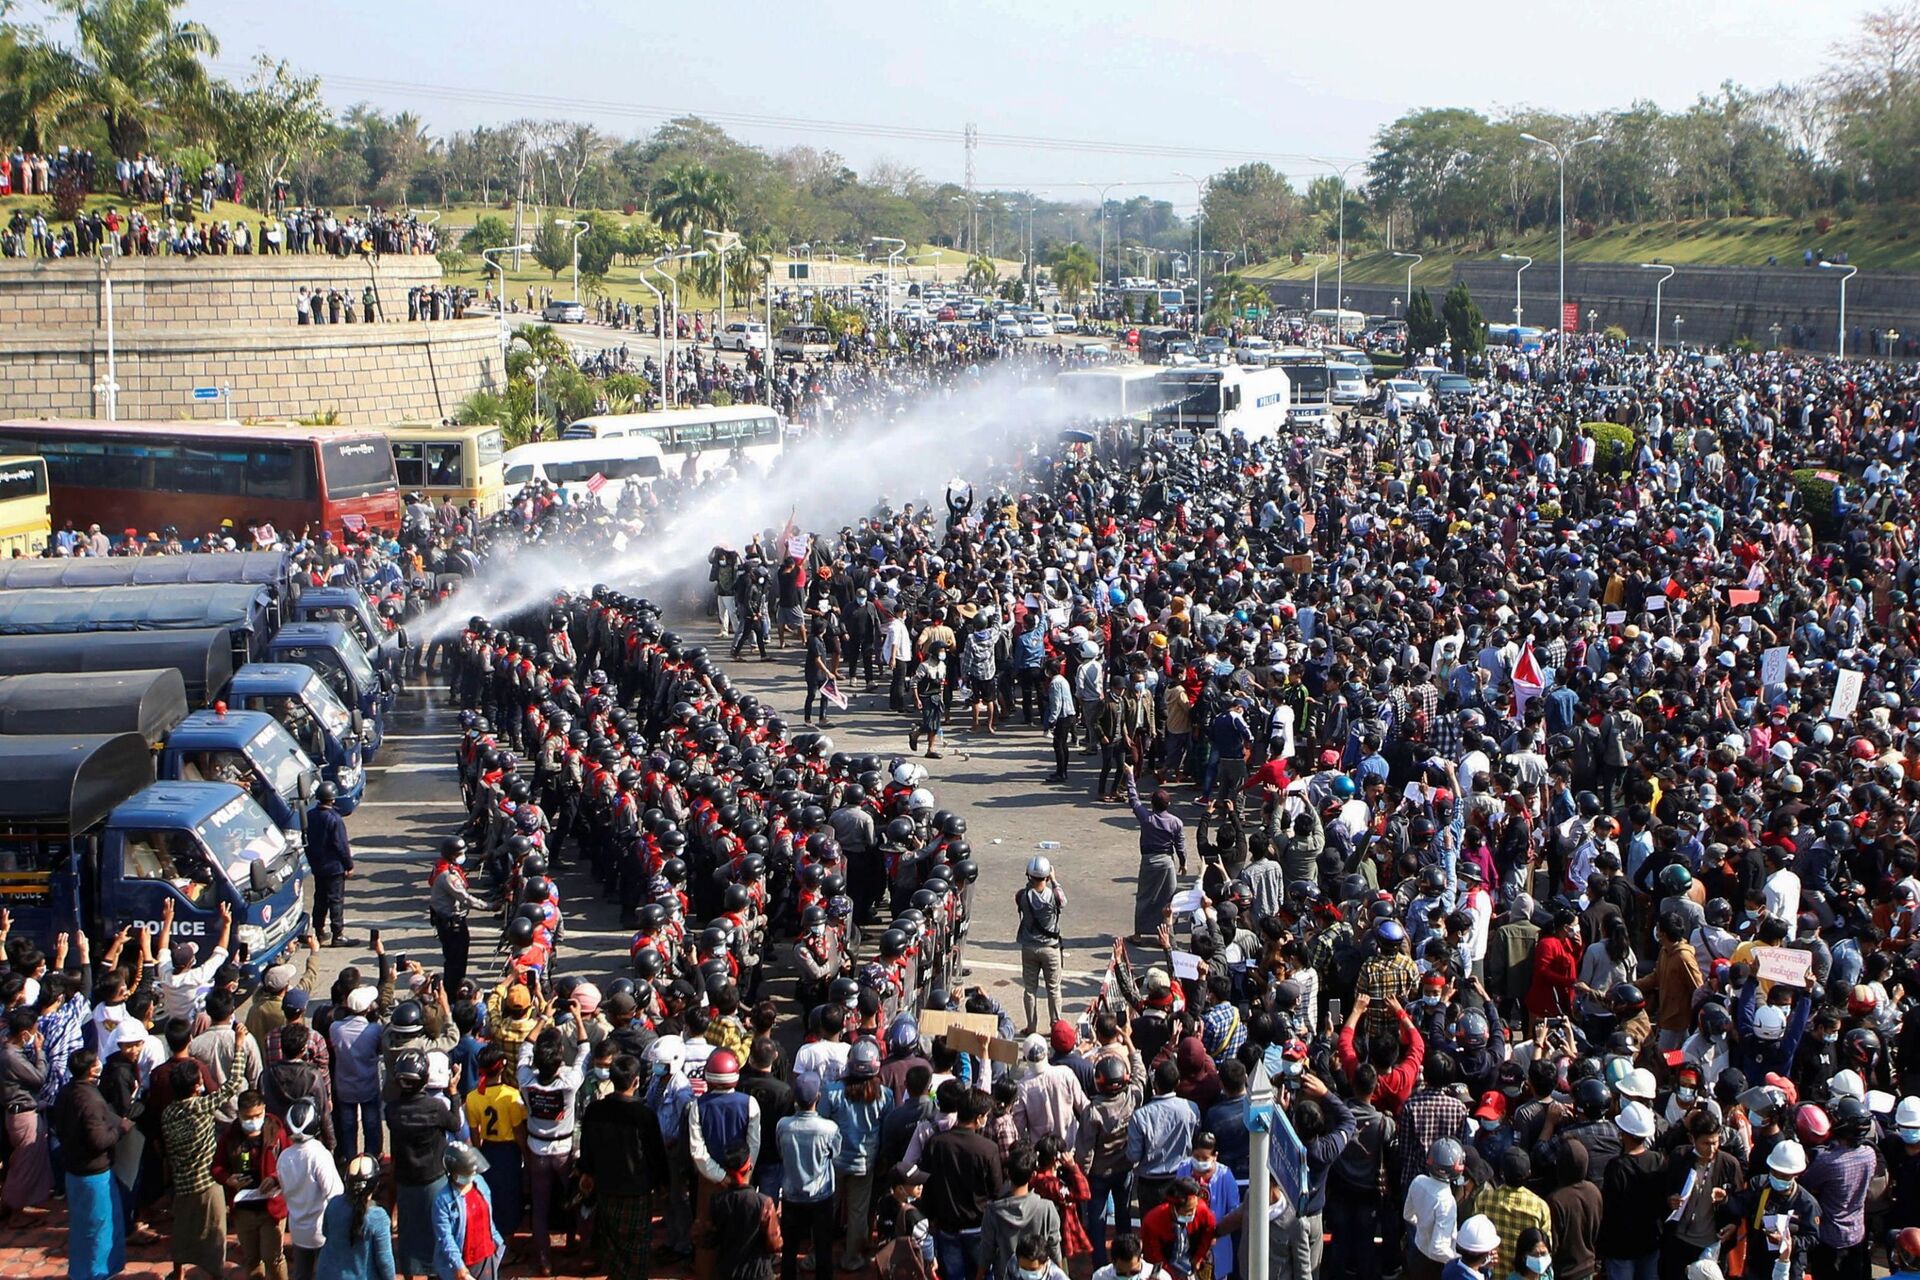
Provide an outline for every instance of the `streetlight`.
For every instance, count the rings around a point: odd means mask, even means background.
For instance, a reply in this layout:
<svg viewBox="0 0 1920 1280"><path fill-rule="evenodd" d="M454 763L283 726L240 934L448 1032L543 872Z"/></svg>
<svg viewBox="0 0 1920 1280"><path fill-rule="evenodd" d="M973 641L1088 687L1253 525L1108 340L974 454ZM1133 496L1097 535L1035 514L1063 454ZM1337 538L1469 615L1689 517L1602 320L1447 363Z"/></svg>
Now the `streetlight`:
<svg viewBox="0 0 1920 1280"><path fill-rule="evenodd" d="M579 239L590 229L591 224L583 220L555 218L554 225L558 227L571 227L575 229L572 238L572 269L573 301L580 302L579 281Z"/></svg>
<svg viewBox="0 0 1920 1280"><path fill-rule="evenodd" d="M117 396L120 389L116 374L116 343L114 306L110 272L111 260L115 254L116 243L110 239L102 248L98 256L101 272L101 285L106 341L106 370L104 379L95 385L94 393L105 397L106 420L113 423L117 418Z"/></svg>
<svg viewBox="0 0 1920 1280"><path fill-rule="evenodd" d="M714 336L717 351L719 342L719 332L725 327L726 297L726 252L739 244L740 238L737 232L703 229L702 236L719 241L714 251L719 259L719 315Z"/></svg>
<svg viewBox="0 0 1920 1280"><path fill-rule="evenodd" d="M679 263L709 256L708 250L694 250L683 244L677 252L659 256L652 261L652 268L670 281L671 286L672 312L668 326L669 353L667 357L666 375L668 382L668 404L673 403L678 345L677 326L680 305L677 273L667 273L661 265L669 262Z"/></svg>
<svg viewBox="0 0 1920 1280"><path fill-rule="evenodd" d="M1104 270L1107 228L1107 193L1115 186L1129 184L1124 180L1105 184L1100 187L1100 273L1103 286L1107 283Z"/></svg>
<svg viewBox="0 0 1920 1280"><path fill-rule="evenodd" d="M1400 308L1402 301L1401 297L1396 296L1391 299L1391 304L1394 318L1398 320L1400 313Z"/></svg>
<svg viewBox="0 0 1920 1280"><path fill-rule="evenodd" d="M1515 283L1515 299L1514 318L1516 327L1521 324L1523 312L1521 279L1524 273L1533 263L1533 257L1508 253L1501 253L1498 258L1502 261L1519 261L1522 265L1516 270Z"/></svg>
<svg viewBox="0 0 1920 1280"><path fill-rule="evenodd" d="M500 281L497 301L502 355L504 359L509 341L509 330L506 318L505 265L492 255L510 252L516 254L531 251L532 245L525 243L508 246L498 246L484 249L480 252L484 262L492 266L499 274Z"/></svg>
<svg viewBox="0 0 1920 1280"><path fill-rule="evenodd" d="M879 236L875 236L872 242L876 244L890 244L899 246L886 255L886 265L887 269L885 309L886 323L890 344L893 325L893 266L895 258L905 253L906 243L903 239Z"/></svg>
<svg viewBox="0 0 1920 1280"><path fill-rule="evenodd" d="M1176 176L1193 182L1196 188L1195 237L1195 273L1196 291L1194 316L1197 330L1200 315L1204 308L1204 278L1203 241L1204 199L1205 184L1202 180L1184 172L1176 172Z"/></svg>
<svg viewBox="0 0 1920 1280"><path fill-rule="evenodd" d="M1323 158L1309 157L1310 161L1336 170L1339 178L1339 202L1337 214L1337 247L1336 294L1343 293L1344 251L1344 209L1346 201L1347 175L1350 170L1365 164L1365 160L1353 162L1343 167ZM1411 295L1411 285L1409 284L1409 300Z"/></svg>
<svg viewBox="0 0 1920 1280"><path fill-rule="evenodd" d="M1558 163L1559 177L1559 252L1558 312L1553 329L1557 334L1563 331L1565 312L1565 246L1566 226L1565 153L1577 146L1603 142L1603 135L1594 135L1561 145L1523 131L1521 139L1549 148L1554 154Z"/></svg>
<svg viewBox="0 0 1920 1280"><path fill-rule="evenodd" d="M1853 265L1839 264L1823 260L1819 264L1821 268L1845 271L1840 280L1839 308L1838 355L1844 359L1846 352L1846 284L1860 268Z"/></svg>
<svg viewBox="0 0 1920 1280"><path fill-rule="evenodd" d="M1657 361L1660 347L1659 317L1661 313L1661 293L1665 282L1676 274L1677 268L1669 264L1653 263L1640 263L1640 270L1659 270L1665 273L1656 283L1653 330L1654 334L1653 354Z"/></svg>
<svg viewBox="0 0 1920 1280"><path fill-rule="evenodd" d="M1682 345L1680 339L1681 328L1684 323L1684 317L1677 313L1673 318L1674 336L1674 347L1677 352L1682 350Z"/></svg>
<svg viewBox="0 0 1920 1280"><path fill-rule="evenodd" d="M1778 350L1779 346L1779 337L1783 327L1776 321L1770 325L1768 330L1771 337L1770 350Z"/></svg>
<svg viewBox="0 0 1920 1280"><path fill-rule="evenodd" d="M544 378L549 371L549 367L543 360L535 359L528 367L528 372L534 384L535 392L534 410L535 424L535 431L539 429L538 425L541 414L541 389Z"/></svg>
<svg viewBox="0 0 1920 1280"><path fill-rule="evenodd" d="M658 287L646 276L644 267L637 277L638 281L655 294L657 302L657 312L662 318L662 325L664 330L666 311L666 297ZM664 393L661 400L661 406L665 407Z"/></svg>
<svg viewBox="0 0 1920 1280"><path fill-rule="evenodd" d="M1423 259L1424 255L1410 252L1397 251L1390 254L1391 258L1410 259L1407 270L1406 299L1410 311L1413 288L1413 273L1415 268Z"/></svg>

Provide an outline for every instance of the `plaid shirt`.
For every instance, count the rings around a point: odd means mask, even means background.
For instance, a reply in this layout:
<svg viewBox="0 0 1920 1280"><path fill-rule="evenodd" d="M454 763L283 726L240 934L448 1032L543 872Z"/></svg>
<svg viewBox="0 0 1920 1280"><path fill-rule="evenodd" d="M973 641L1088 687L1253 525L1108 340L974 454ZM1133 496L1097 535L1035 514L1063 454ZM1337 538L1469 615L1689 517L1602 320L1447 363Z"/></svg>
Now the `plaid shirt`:
<svg viewBox="0 0 1920 1280"><path fill-rule="evenodd" d="M216 1112L236 1097L247 1077L244 1055L235 1064L218 1091L178 1100L168 1105L162 1115L162 1128L172 1187L177 1192L199 1192L213 1185L211 1166L217 1145Z"/></svg>
<svg viewBox="0 0 1920 1280"><path fill-rule="evenodd" d="M1480 1190L1473 1203L1473 1213L1487 1216L1496 1229L1500 1243L1492 1274L1498 1276L1514 1272L1518 1260L1514 1252L1521 1234L1527 1227L1538 1227L1551 1247L1553 1243L1550 1211L1545 1201L1526 1187L1489 1186Z"/></svg>
<svg viewBox="0 0 1920 1280"><path fill-rule="evenodd" d="M1428 738L1434 755L1450 760L1457 760L1461 754L1463 743L1459 712L1441 712L1430 717L1430 728Z"/></svg>
<svg viewBox="0 0 1920 1280"><path fill-rule="evenodd" d="M1209 1006L1201 1020L1201 1042L1217 1064L1237 1055L1247 1038L1247 1027L1236 1006L1230 1001L1222 1001Z"/></svg>
<svg viewBox="0 0 1920 1280"><path fill-rule="evenodd" d="M1412 1094L1400 1110L1399 1121L1401 1140L1401 1186L1409 1185L1414 1177L1425 1171L1428 1150L1432 1143L1444 1137L1461 1137L1467 1118L1467 1107L1453 1094L1432 1088L1423 1088Z"/></svg>
<svg viewBox="0 0 1920 1280"><path fill-rule="evenodd" d="M1402 951L1387 955L1379 955L1369 958L1362 964L1357 983L1357 990L1367 995L1371 1003L1365 1016L1369 1030L1393 1026L1397 1020L1385 1003L1389 998L1398 999L1404 1007L1409 1002L1419 983L1419 969L1412 959Z"/></svg>

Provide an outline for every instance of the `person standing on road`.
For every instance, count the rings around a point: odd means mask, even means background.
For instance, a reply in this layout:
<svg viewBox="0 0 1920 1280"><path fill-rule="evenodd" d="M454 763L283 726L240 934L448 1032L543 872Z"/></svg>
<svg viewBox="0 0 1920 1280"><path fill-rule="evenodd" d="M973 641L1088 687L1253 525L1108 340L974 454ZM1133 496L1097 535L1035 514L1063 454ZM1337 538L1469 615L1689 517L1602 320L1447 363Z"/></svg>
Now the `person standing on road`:
<svg viewBox="0 0 1920 1280"><path fill-rule="evenodd" d="M353 873L353 861L345 823L335 807L337 791L333 783L322 781L315 790L316 805L307 816L307 853L315 887L313 908L314 932L330 932L330 945L337 947L349 945L344 924L346 879Z"/></svg>
<svg viewBox="0 0 1920 1280"><path fill-rule="evenodd" d="M1165 788L1154 791L1150 806L1139 799L1132 765L1123 763L1122 772L1127 788L1127 800L1140 824L1140 860L1136 881L1133 940L1139 945L1152 945L1171 905L1177 886L1176 874L1185 874L1187 865L1183 821L1171 811L1171 798Z"/></svg>
<svg viewBox="0 0 1920 1280"><path fill-rule="evenodd" d="M1045 665L1048 675L1043 713L1043 726L1051 735L1055 766L1051 781L1062 784L1068 781L1068 762L1077 724L1076 707L1073 691L1059 659L1050 657Z"/></svg>
<svg viewBox="0 0 1920 1280"><path fill-rule="evenodd" d="M430 918L440 942L444 963L444 985L455 990L466 979L471 940L468 916L473 909L491 910L490 903L470 890L465 869L468 853L465 839L456 835L441 841L439 860L430 876Z"/></svg>
<svg viewBox="0 0 1920 1280"><path fill-rule="evenodd" d="M1027 884L1014 895L1019 918L1017 938L1021 954L1025 1025L1022 1035L1035 1035L1042 987L1048 1009L1048 1026L1060 1020L1063 947L1060 926L1066 896L1055 880L1050 859L1035 855L1026 866Z"/></svg>

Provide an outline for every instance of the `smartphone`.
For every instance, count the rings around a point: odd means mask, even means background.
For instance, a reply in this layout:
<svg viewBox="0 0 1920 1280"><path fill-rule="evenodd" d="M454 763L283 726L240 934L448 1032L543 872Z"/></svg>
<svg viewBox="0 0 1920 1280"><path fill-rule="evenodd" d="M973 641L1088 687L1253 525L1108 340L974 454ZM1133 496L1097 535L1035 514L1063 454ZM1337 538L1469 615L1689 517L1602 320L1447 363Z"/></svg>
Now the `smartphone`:
<svg viewBox="0 0 1920 1280"><path fill-rule="evenodd" d="M409 965L409 957L405 952L396 957L396 965L398 969L403 970L407 969Z"/></svg>
<svg viewBox="0 0 1920 1280"><path fill-rule="evenodd" d="M1328 1026L1339 1027L1343 1021L1342 1000L1335 998L1328 1001Z"/></svg>

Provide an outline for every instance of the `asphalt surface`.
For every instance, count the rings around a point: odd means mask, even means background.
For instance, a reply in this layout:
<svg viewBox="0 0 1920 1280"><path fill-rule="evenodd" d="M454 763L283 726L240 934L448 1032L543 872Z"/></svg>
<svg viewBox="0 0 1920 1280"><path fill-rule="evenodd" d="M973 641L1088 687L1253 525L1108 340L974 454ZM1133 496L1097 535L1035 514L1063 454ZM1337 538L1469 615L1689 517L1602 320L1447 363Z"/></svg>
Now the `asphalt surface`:
<svg viewBox="0 0 1920 1280"><path fill-rule="evenodd" d="M1115 934L1129 931L1136 852L1134 819L1124 806L1097 804L1092 797L1096 771L1087 757L1076 755L1071 785L1050 785L1051 749L1041 731L1018 724L991 735L968 733L963 716L940 760L921 759L940 805L965 815L981 874L973 899L968 984L988 988L1022 1025L1013 893L1022 885L1024 866L1043 840L1060 845L1046 851L1066 892L1064 1015L1076 1018L1099 985ZM457 711L443 686L418 681L395 700L380 761L370 767L367 797L347 821L357 867L347 891L347 924L353 946L323 949L318 989L324 991L345 964L371 970L370 929L379 929L388 955L416 958L430 970L441 968L438 941L427 921L427 880L439 838L456 831L464 818L454 757L458 734ZM558 971L602 981L625 973L629 936L587 872L569 869L560 876L567 932ZM885 682L870 694L850 679L851 708L833 717L835 748L890 756L906 752L907 718L887 711ZM796 650L771 650L769 661L722 659L725 668L741 690L754 693L797 728L804 694ZM475 919L471 971L478 981L496 978L505 957L493 951L497 935L493 923ZM726 644L709 620L680 628L720 654ZM775 949L776 971L785 969L784 947ZM776 999L790 987L778 981L771 989Z"/></svg>

